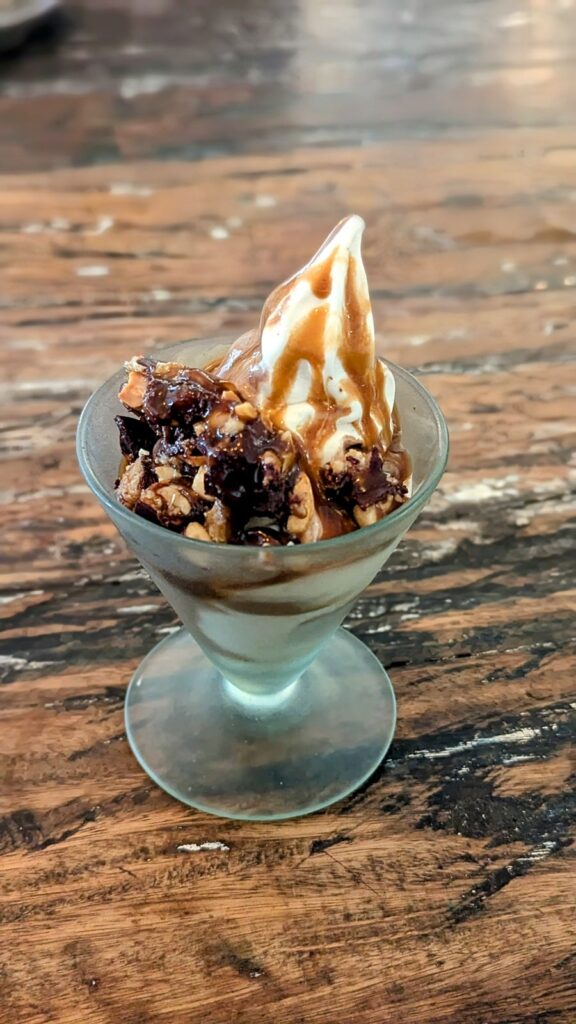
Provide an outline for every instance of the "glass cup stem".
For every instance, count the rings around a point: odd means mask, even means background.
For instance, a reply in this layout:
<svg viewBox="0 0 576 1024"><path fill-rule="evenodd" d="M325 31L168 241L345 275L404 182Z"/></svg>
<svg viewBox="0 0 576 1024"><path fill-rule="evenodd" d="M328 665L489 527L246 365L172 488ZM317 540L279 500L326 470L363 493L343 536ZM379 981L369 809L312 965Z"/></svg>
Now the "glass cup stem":
<svg viewBox="0 0 576 1024"><path fill-rule="evenodd" d="M257 691L240 687L223 677L223 688L225 696L239 709L247 714L264 715L272 715L277 712L284 711L288 703L297 696L301 675L279 688L268 687Z"/></svg>

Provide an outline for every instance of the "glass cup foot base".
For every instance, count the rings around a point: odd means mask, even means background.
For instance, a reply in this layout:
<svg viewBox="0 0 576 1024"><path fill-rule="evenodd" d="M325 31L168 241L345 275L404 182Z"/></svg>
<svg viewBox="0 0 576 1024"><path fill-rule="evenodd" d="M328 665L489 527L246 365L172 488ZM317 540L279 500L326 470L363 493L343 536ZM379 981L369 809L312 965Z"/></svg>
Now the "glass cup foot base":
<svg viewBox="0 0 576 1024"><path fill-rule="evenodd" d="M191 807L223 817L259 821L283 819L313 813L348 795L369 777L386 754L394 733L396 715L394 692L386 672L368 648L353 635L340 628L324 647L311 665L298 680L276 695L246 694L224 680L186 630L181 630L159 643L140 664L128 689L125 711L127 734L133 752L146 773L169 794Z"/></svg>

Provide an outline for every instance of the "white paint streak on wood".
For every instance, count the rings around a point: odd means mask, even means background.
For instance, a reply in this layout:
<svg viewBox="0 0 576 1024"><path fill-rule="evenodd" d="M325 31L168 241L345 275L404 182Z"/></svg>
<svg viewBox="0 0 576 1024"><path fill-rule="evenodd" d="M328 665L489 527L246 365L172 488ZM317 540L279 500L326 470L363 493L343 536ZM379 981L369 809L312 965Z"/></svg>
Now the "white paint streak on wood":
<svg viewBox="0 0 576 1024"><path fill-rule="evenodd" d="M80 390L86 390L90 391L94 389L94 379L73 378L66 380L34 380L14 381L4 385L0 385L0 395L5 396L7 400L15 393L37 395L43 398L46 394L64 396L72 392Z"/></svg>
<svg viewBox="0 0 576 1024"><path fill-rule="evenodd" d="M545 858L558 849L558 842L555 840L544 840L542 843L535 847L527 854L519 858L519 860L533 862L538 861Z"/></svg>
<svg viewBox="0 0 576 1024"><path fill-rule="evenodd" d="M99 236L105 233L113 227L115 222L113 217L105 215L100 217L95 228L86 230L84 234L89 237L94 237Z"/></svg>
<svg viewBox="0 0 576 1024"><path fill-rule="evenodd" d="M432 760L445 758L484 746L499 744L523 744L540 735L541 730L533 727L525 727L509 733L492 736L479 736L467 741L439 750L419 750L407 755L408 759L421 759Z"/></svg>
<svg viewBox="0 0 576 1024"><path fill-rule="evenodd" d="M151 187L134 184L129 182L116 182L111 185L109 191L111 195L118 196L148 197L154 194L154 190Z"/></svg>
<svg viewBox="0 0 576 1024"><path fill-rule="evenodd" d="M8 491L0 492L0 505L5 505L13 502L20 503L25 503L42 499L54 497L61 497L72 494L89 494L90 490L87 485L81 484L75 484L62 487L56 487L44 488L31 492L22 492Z"/></svg>
<svg viewBox="0 0 576 1024"><path fill-rule="evenodd" d="M118 609L118 613L123 615L138 614L158 611L161 606L158 604L141 604Z"/></svg>
<svg viewBox="0 0 576 1024"><path fill-rule="evenodd" d="M26 658L10 655L0 655L0 667L5 667L12 668L18 671L40 669L53 665L54 661L41 661L27 660Z"/></svg>
<svg viewBox="0 0 576 1024"><path fill-rule="evenodd" d="M0 604L9 604L21 599L24 599L30 597L43 595L44 591L42 590L32 590L17 592L4 596L0 596Z"/></svg>
<svg viewBox="0 0 576 1024"><path fill-rule="evenodd" d="M109 275L109 267L102 265L87 265L89 266L78 267L75 272L77 276L85 278L90 278L103 277Z"/></svg>
<svg viewBox="0 0 576 1024"><path fill-rule="evenodd" d="M419 347L433 340L434 335L424 334L422 335L414 335L409 337L408 341L410 345L415 347Z"/></svg>
<svg viewBox="0 0 576 1024"><path fill-rule="evenodd" d="M180 844L177 848L178 852L189 853L208 851L214 851L229 852L230 847L221 841L206 841L201 843L196 843Z"/></svg>

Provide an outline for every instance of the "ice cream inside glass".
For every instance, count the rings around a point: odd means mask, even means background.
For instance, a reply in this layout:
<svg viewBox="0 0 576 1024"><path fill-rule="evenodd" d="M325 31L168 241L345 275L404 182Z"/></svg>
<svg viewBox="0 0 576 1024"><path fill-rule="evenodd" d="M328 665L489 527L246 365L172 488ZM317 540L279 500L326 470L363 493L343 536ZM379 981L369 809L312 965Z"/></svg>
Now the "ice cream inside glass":
<svg viewBox="0 0 576 1024"><path fill-rule="evenodd" d="M337 226L311 261L267 298L258 327L231 344L220 338L180 343L148 358L136 357L90 398L77 430L79 458L86 479L126 541L182 621L184 627L153 648L133 676L126 699L127 732L134 753L146 771L169 793L193 807L228 817L267 820L310 813L348 795L374 771L386 753L395 729L395 704L392 686L379 660L349 631L338 628L361 591L370 583L426 503L442 475L447 455L447 427L432 397L412 375L377 356L368 288L360 250L363 221L352 215Z"/></svg>

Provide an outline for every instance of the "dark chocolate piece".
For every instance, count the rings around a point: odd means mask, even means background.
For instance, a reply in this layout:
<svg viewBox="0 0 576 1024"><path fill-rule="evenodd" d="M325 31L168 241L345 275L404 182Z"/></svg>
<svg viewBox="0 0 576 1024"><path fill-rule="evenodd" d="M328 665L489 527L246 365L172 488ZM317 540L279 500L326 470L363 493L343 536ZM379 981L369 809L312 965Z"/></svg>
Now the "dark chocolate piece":
<svg viewBox="0 0 576 1024"><path fill-rule="evenodd" d="M117 415L115 421L118 427L120 447L123 456L132 460L137 458L141 450L151 452L156 440L156 436L146 422L132 417Z"/></svg>
<svg viewBox="0 0 576 1024"><path fill-rule="evenodd" d="M322 472L321 480L326 497L351 513L355 504L364 510L380 502L384 501L391 495L398 500L398 504L403 503L408 492L406 486L390 475L384 467L384 457L377 447L373 447L367 462L365 454L356 448L349 449L346 456L346 469L336 472L329 467ZM406 456L402 451L401 456Z"/></svg>

